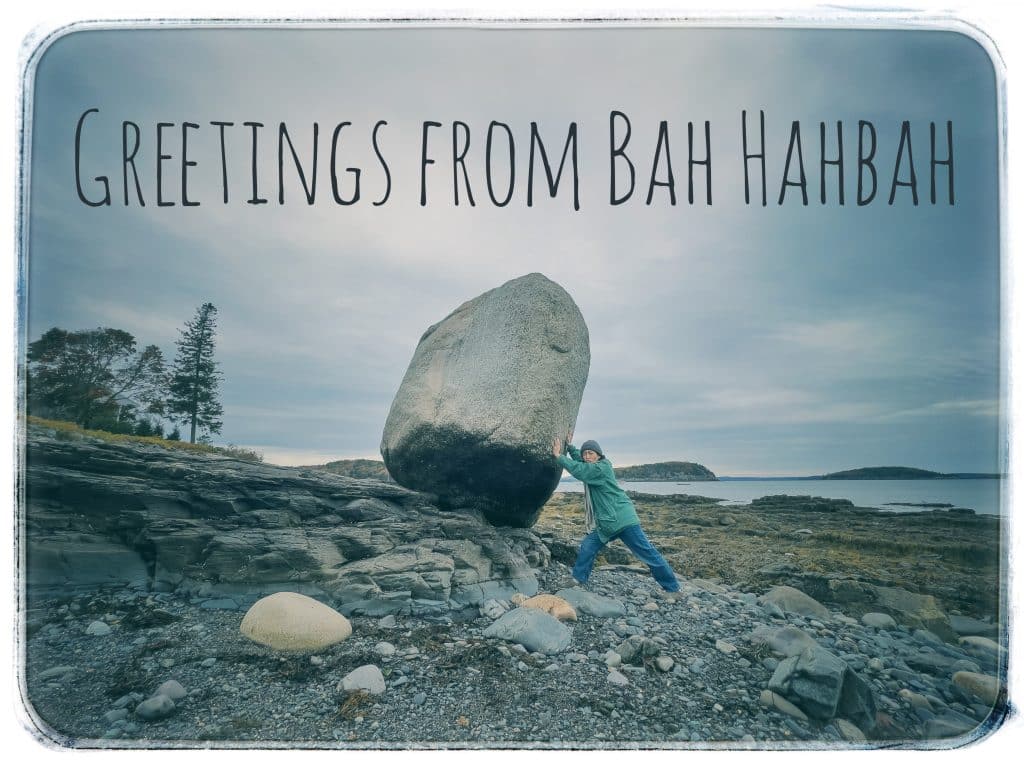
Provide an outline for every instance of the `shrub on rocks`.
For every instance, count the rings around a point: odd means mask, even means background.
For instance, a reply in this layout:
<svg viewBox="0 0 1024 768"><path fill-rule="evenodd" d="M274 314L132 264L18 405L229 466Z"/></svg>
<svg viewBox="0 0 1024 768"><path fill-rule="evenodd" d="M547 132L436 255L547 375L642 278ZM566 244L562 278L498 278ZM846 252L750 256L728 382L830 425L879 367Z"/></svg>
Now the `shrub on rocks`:
<svg viewBox="0 0 1024 768"><path fill-rule="evenodd" d="M279 592L257 601L248 611L242 621L240 629L243 635L256 642L280 651L317 651L343 641L351 635L352 626L343 615L326 605L308 596L290 592Z"/></svg>

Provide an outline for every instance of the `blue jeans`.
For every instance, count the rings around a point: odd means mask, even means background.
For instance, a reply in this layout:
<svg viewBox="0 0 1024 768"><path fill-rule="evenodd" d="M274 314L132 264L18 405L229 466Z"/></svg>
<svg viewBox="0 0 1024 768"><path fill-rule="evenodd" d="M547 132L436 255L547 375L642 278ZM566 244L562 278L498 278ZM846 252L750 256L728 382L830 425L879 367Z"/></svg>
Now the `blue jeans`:
<svg viewBox="0 0 1024 768"><path fill-rule="evenodd" d="M624 529L613 537L621 540L635 556L649 567L654 578L666 591L674 592L679 590L679 584L671 568L663 557L649 541L639 525L633 525ZM589 578L596 556L604 546L597 532L593 531L585 537L581 543L572 574L578 582L586 583Z"/></svg>

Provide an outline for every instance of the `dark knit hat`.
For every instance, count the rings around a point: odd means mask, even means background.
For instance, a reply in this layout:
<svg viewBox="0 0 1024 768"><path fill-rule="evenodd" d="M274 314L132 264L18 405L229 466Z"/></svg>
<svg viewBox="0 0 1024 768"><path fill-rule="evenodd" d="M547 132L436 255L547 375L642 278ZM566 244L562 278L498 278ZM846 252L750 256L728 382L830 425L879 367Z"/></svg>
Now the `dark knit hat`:
<svg viewBox="0 0 1024 768"><path fill-rule="evenodd" d="M591 450L593 451L603 458L604 455L599 445L596 441L592 440L586 440L582 445L580 449L582 454L583 451Z"/></svg>

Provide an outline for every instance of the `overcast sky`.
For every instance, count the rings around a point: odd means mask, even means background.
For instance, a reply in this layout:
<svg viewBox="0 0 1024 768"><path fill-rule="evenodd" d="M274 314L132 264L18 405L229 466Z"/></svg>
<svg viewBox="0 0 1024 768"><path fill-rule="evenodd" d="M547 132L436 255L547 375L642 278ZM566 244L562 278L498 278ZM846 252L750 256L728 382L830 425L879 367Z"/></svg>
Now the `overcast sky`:
<svg viewBox="0 0 1024 768"><path fill-rule="evenodd" d="M223 371L224 429L216 440L254 447L280 463L316 463L337 458L376 457L387 411L422 332L464 301L521 274L540 270L572 294L590 329L592 362L575 434L597 439L616 464L677 459L701 462L718 474L810 474L870 465L907 465L942 471L998 471L1000 344L996 91L991 62L975 41L953 33L797 30L436 30L191 30L80 32L61 38L44 54L36 72L32 134L27 336L34 340L48 328L120 327L172 355L178 330L204 300L219 307L218 357ZM526 205L530 121L536 121L554 161L572 120L579 125L580 211L573 211L570 187ZM483 165L487 125L494 119L510 125L517 146L513 201L499 209L489 199ZM744 205L740 113L765 110L768 207ZM609 206L609 112L629 115L638 188L626 205ZM283 121L306 168L311 167L313 122L320 124L317 199L310 207L286 149L284 206L278 203L277 126ZM687 204L687 121L695 121L699 141L705 119L711 122L713 205L705 206L699 173L696 205ZM955 206L947 203L945 170L938 174L939 205L930 205L929 121L938 122L941 160L946 120L954 123ZM877 131L878 196L870 205L856 205L858 120L872 121ZM835 121L843 120L846 206L837 205L835 171L828 170L828 205L820 205L818 123L828 121L828 156L835 156ZM644 206L660 120L667 120L678 204L671 207L664 187ZM800 121L810 204L804 207L794 186L777 205L792 121ZM455 119L471 129L465 164L477 206L452 205L451 139ZM125 119L141 128L136 162L145 206L123 204L121 145ZM910 120L920 206L903 187L887 205L903 120ZM337 160L342 196L352 194L350 167L361 167L361 201L348 207L333 203L329 166L332 131L345 120ZM83 112L95 107L82 128L81 168L86 196L103 197L95 176L108 175L114 206L90 207L78 198L75 181L75 128ZM257 173L265 205L250 206L250 133L244 121L261 121ZM443 123L431 132L427 206L420 206L420 142L425 119ZM181 206L181 123L199 124L188 135L189 195L200 207ZM174 123L163 131L163 195L177 206L156 206L157 125ZM380 119L380 147L391 172L391 198L377 207L386 185L370 137ZM230 202L223 204L220 136L211 121L234 122L224 130ZM508 161L495 164L495 187L507 185Z"/></svg>

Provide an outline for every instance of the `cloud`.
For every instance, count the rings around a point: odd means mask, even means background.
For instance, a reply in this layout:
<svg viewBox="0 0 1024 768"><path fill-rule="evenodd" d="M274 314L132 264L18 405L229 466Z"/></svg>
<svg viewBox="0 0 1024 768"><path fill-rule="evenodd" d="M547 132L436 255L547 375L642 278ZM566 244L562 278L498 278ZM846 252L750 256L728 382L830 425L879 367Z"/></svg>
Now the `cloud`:
<svg viewBox="0 0 1024 768"><path fill-rule="evenodd" d="M34 108L29 275L29 331L35 336L47 327L120 326L171 354L180 326L207 299L219 308L218 358L224 372L225 439L261 447L270 456L375 456L386 411L422 332L464 301L519 275L538 270L565 286L590 327L592 366L578 425L614 440L620 454L634 459L706 456L733 469L807 467L826 455L842 466L907 441L909 455L936 462L934 446L967 445L946 459L965 471L992 463L995 448L983 447L998 408L1000 310L994 91L990 67L954 36L883 32L712 29L462 30L400 28L385 30L158 30L75 34L52 47L39 68ZM854 188L856 120L873 119L879 132L879 169L894 153L900 120L956 122L958 204L954 207L818 204L817 122L846 121L848 192ZM551 151L573 120L579 125L582 210L571 211L567 190L525 204L530 122L536 121ZM203 125L190 139L194 208L155 206L156 122L187 120ZM740 112L766 110L768 207L744 204ZM486 128L501 119L515 131L516 194L508 207L494 207L486 193ZM628 204L609 206L609 113L614 108L630 115L637 189ZM93 210L78 202L73 183L73 127L83 109L100 108L88 130L87 174L108 173L117 205ZM284 121L298 153L309 163L314 121L320 124L318 203L308 207L286 156L284 205L277 204L277 128ZM687 203L687 122L712 123L713 205ZM776 204L792 119L802 121L811 203ZM332 126L345 120L341 165L361 167L364 200L348 208L332 203L328 162ZM143 129L138 165L148 206L121 205L121 121L127 118ZM457 118L473 131L467 164L477 206L453 205L450 125ZM645 205L658 124L668 120L678 205L670 206L663 188ZM393 175L392 200L374 208L383 184L368 135L377 118L389 121L380 135ZM260 120L259 183L268 205L248 206L250 149L245 120ZM431 133L428 207L419 205L421 123L433 119L445 124ZM229 134L230 205L221 202L218 119L236 122ZM180 197L174 161L167 190Z"/></svg>

